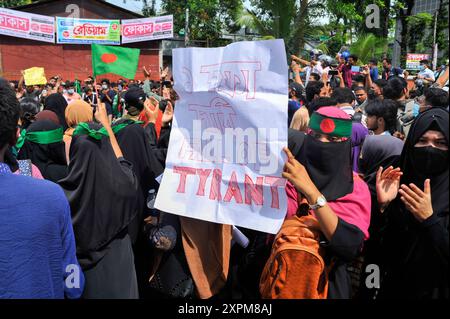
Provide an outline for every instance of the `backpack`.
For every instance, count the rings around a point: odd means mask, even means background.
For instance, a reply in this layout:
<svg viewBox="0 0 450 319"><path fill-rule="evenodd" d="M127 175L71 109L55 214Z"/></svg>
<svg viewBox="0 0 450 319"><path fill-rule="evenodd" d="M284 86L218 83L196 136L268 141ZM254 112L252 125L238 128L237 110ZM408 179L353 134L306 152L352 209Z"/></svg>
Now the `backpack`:
<svg viewBox="0 0 450 319"><path fill-rule="evenodd" d="M260 281L260 291L262 299L326 299L328 294L328 270L325 264L324 257L324 249L320 244L320 230L318 222L314 217L310 216L293 216L285 221L273 244L271 255L264 268Z"/></svg>

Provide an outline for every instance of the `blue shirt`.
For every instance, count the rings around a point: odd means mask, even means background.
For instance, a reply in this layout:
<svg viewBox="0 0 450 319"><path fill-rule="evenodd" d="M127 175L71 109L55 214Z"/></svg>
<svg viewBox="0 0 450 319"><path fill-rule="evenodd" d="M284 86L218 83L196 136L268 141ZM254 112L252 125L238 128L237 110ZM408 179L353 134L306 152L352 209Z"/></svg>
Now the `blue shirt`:
<svg viewBox="0 0 450 319"><path fill-rule="evenodd" d="M69 204L61 188L57 185L51 182L13 174L5 163L0 163L0 299L9 298L19 299L40 298L80 298L84 287L84 277L76 257L76 249Z"/></svg>
<svg viewBox="0 0 450 319"><path fill-rule="evenodd" d="M372 82L376 82L374 81L378 80L379 76L378 68L376 67L375 67L370 70L370 74Z"/></svg>

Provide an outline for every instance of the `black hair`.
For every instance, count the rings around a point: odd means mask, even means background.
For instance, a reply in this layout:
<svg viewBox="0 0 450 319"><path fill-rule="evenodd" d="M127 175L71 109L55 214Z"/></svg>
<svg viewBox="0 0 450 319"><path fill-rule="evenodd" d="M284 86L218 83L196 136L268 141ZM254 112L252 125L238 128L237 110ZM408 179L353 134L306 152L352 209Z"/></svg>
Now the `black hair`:
<svg viewBox="0 0 450 319"><path fill-rule="evenodd" d="M310 77L311 75L315 80L316 81L320 81L320 75L316 73L310 73Z"/></svg>
<svg viewBox="0 0 450 319"><path fill-rule="evenodd" d="M112 82L111 85L112 88L114 88L118 86L119 85L115 82Z"/></svg>
<svg viewBox="0 0 450 319"><path fill-rule="evenodd" d="M351 78L356 82L360 83L364 83L365 82L365 78L364 75L358 74L355 75Z"/></svg>
<svg viewBox="0 0 450 319"><path fill-rule="evenodd" d="M323 87L324 87L324 83L320 81L315 81L313 82L308 82L308 85L307 85L305 90L306 94L306 99L308 103L312 101L314 99L315 95L320 95L320 93Z"/></svg>
<svg viewBox="0 0 450 319"><path fill-rule="evenodd" d="M22 128L25 129L33 122L34 122L36 114L39 112L39 106L37 102L34 99L30 98L25 98L20 101L20 118L22 122Z"/></svg>
<svg viewBox="0 0 450 319"><path fill-rule="evenodd" d="M393 77L388 80L386 85L383 89L383 94L384 98L388 99L397 100L401 98L404 94L404 89L407 88L407 83L405 79L403 78L397 77Z"/></svg>
<svg viewBox="0 0 450 319"><path fill-rule="evenodd" d="M378 64L378 61L374 58L373 58L369 60L369 63L376 65Z"/></svg>
<svg viewBox="0 0 450 319"><path fill-rule="evenodd" d="M387 80L383 79L378 79L373 82L373 83L377 85L379 87L383 89L387 84Z"/></svg>
<svg viewBox="0 0 450 319"><path fill-rule="evenodd" d="M355 99L355 97L351 89L349 88L336 88L333 92L331 96L331 98L335 99L338 104L342 104L344 103L351 104Z"/></svg>
<svg viewBox="0 0 450 319"><path fill-rule="evenodd" d="M350 57L348 58L352 58L356 63L358 60L358 56L354 54L352 54L348 56Z"/></svg>
<svg viewBox="0 0 450 319"><path fill-rule="evenodd" d="M385 122L385 130L390 132L391 134L395 132L397 119L397 113L400 106L399 102L389 99L377 99L369 101L365 109L367 116L375 116L378 118L383 118Z"/></svg>
<svg viewBox="0 0 450 319"><path fill-rule="evenodd" d="M449 96L448 92L444 91L443 89L437 88L430 88L426 90L425 90L424 94L425 96L425 100L428 104L429 105L433 107L448 107L449 105Z"/></svg>
<svg viewBox="0 0 450 319"><path fill-rule="evenodd" d="M310 103L308 104L307 108L310 116L321 107L332 106L336 106L337 104L336 100L332 98L328 97L321 97L314 100Z"/></svg>
<svg viewBox="0 0 450 319"><path fill-rule="evenodd" d="M18 100L8 81L0 77L0 148L2 148L11 141L16 131L19 118L20 109Z"/></svg>
<svg viewBox="0 0 450 319"><path fill-rule="evenodd" d="M355 87L353 91L355 92L363 90L363 91L367 93L367 92L366 88L365 88L361 86L356 86L358 87Z"/></svg>
<svg viewBox="0 0 450 319"><path fill-rule="evenodd" d="M103 84L103 83L107 83L109 86L110 82L108 79L102 79L100 83Z"/></svg>
<svg viewBox="0 0 450 319"><path fill-rule="evenodd" d="M386 57L387 58L383 58L383 61L385 61L389 64L392 64L392 60L391 59Z"/></svg>
<svg viewBox="0 0 450 319"><path fill-rule="evenodd" d="M429 60L425 59L423 60L422 61L421 59L420 64L424 64L429 65Z"/></svg>

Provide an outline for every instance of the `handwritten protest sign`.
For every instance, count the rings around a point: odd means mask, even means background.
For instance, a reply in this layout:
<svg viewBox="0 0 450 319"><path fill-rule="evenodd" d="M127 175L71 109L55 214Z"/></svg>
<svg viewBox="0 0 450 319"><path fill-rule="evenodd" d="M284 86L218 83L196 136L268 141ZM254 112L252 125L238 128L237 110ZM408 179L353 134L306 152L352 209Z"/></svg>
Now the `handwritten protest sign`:
<svg viewBox="0 0 450 319"><path fill-rule="evenodd" d="M122 43L128 43L146 41L169 38L173 38L173 15L166 15L168 16L152 17L153 18L138 19L122 20Z"/></svg>
<svg viewBox="0 0 450 319"><path fill-rule="evenodd" d="M24 70L24 77L25 85L29 86L34 85L42 85L47 83L47 80L45 74L44 68L38 67L35 67Z"/></svg>
<svg viewBox="0 0 450 319"><path fill-rule="evenodd" d="M281 176L285 158L281 149L287 145L288 70L283 39L257 42L241 42L232 44L224 48L201 48L179 49L173 51L173 62L175 89L180 97L176 107L165 170L155 205L160 210L179 215L218 223L235 225L270 233L277 233L286 214L287 204L285 181Z"/></svg>
<svg viewBox="0 0 450 319"><path fill-rule="evenodd" d="M120 45L120 20L81 19L68 18L56 17L57 31L57 43L74 44L93 44Z"/></svg>
<svg viewBox="0 0 450 319"><path fill-rule="evenodd" d="M54 17L40 15L8 9L0 8L0 34L17 37L53 43L55 42L55 26Z"/></svg>

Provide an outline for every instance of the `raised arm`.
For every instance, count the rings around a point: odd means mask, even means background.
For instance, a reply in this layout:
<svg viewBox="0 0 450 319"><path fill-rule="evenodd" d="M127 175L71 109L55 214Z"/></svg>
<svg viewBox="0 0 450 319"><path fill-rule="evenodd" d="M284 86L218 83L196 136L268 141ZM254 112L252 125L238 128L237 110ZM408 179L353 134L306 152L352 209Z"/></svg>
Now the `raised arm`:
<svg viewBox="0 0 450 319"><path fill-rule="evenodd" d="M95 114L95 119L96 117L97 121L101 123L108 133L111 144L116 157L116 158L120 158L124 156L122 152L115 136L112 130L109 119L107 113L106 108L104 103L99 103L97 107L97 110Z"/></svg>

